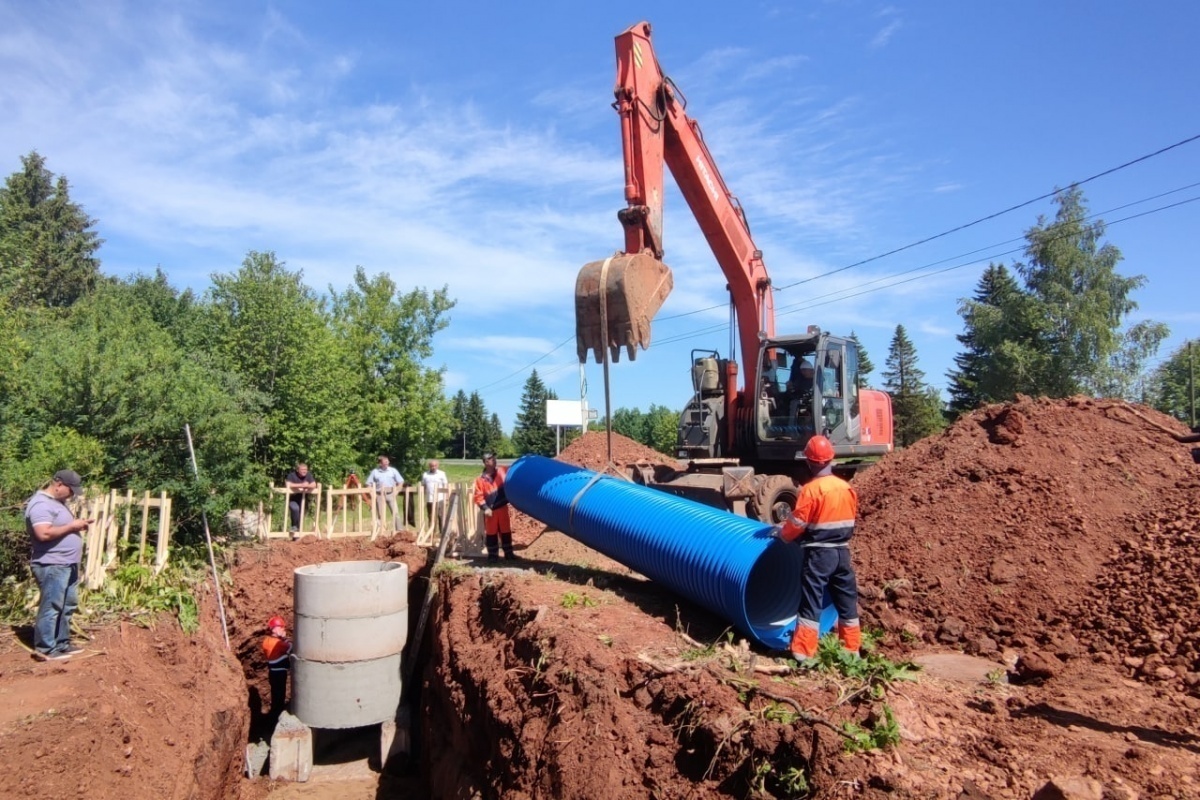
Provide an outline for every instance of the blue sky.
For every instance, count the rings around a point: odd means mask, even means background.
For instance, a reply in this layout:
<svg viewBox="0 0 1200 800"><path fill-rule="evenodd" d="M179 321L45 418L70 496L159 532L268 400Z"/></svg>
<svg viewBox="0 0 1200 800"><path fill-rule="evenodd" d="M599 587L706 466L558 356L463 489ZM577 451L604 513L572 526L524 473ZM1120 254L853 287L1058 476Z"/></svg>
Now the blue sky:
<svg viewBox="0 0 1200 800"><path fill-rule="evenodd" d="M532 365L563 400L580 397L572 297L578 268L618 250L624 240L614 213L624 205L619 130L612 104L615 35L643 19L652 22L658 58L684 94L729 187L741 200L776 287L804 282L777 294L779 333L800 332L812 323L837 333L857 332L880 372L896 325L905 324L929 381L944 389L961 328L957 300L971 295L988 260L1012 264L1027 228L1055 209L1048 199L922 245L827 276L821 275L963 225L1200 134L1200 63L1194 55L1200 4L1183 0L1147 4L1064 2L698 2L513 3L257 2L0 2L0 175L18 170L20 156L36 148L98 223L104 272L120 276L163 268L174 285L204 290L214 273L234 272L249 250L273 250L317 290L345 287L357 266L391 275L402 288L447 286L458 304L433 346L449 392L478 390L510 430ZM1123 272L1148 277L1133 318L1161 320L1173 330L1159 357L1200 333L1194 242L1200 202L1155 210L1199 195L1200 139L1084 185L1089 208L1110 223L1107 239L1124 252ZM672 186L664 214L665 248L676 286L653 329L659 345L611 368L612 407L682 406L690 392L689 361L692 348L729 351L728 331L697 333L728 323L723 277L686 206ZM604 409L601 368L586 367L590 406Z"/></svg>

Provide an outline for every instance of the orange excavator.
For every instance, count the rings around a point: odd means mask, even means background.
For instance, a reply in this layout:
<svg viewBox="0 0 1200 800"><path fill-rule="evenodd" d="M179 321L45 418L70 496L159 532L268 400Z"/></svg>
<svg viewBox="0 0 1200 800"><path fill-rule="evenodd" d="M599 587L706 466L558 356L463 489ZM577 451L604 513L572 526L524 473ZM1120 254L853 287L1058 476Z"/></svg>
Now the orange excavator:
<svg viewBox="0 0 1200 800"><path fill-rule="evenodd" d="M590 350L605 367L606 393L609 356L616 362L623 347L631 359L650 344L650 322L674 286L670 269L663 262L662 224L664 163L669 169L726 277L731 301L730 355L700 349L692 352L693 393L681 415L677 455L686 468L636 468L634 479L647 485L768 521L781 522L792 510L798 490L793 479L806 480L803 451L810 437L823 433L835 446L835 469L849 475L892 450L892 409L887 393L860 388L858 350L854 341L810 327L800 335L776 335L772 282L739 202L727 187L706 146L698 123L686 115L686 99L660 66L652 48L650 24L641 21L616 37L617 77L614 106L620 119L624 158L626 207L617 212L626 237L624 251L582 267L576 282L577 356L584 363ZM735 330L744 370L735 359Z"/></svg>

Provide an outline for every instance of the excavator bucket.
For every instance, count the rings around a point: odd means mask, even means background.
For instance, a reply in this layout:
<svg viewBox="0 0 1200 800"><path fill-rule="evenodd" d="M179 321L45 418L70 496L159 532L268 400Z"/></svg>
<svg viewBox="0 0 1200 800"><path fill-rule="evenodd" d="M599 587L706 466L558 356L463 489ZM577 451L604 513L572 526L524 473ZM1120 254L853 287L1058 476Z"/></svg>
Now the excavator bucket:
<svg viewBox="0 0 1200 800"><path fill-rule="evenodd" d="M632 255L618 253L607 259L586 264L578 274L575 293L577 346L579 361L585 363L589 349L593 351L597 364L603 361L603 347L609 347L614 362L619 361L620 347L625 347L631 360L636 359L636 347L649 348L650 342L651 320L673 288L672 274L667 265L647 254Z"/></svg>

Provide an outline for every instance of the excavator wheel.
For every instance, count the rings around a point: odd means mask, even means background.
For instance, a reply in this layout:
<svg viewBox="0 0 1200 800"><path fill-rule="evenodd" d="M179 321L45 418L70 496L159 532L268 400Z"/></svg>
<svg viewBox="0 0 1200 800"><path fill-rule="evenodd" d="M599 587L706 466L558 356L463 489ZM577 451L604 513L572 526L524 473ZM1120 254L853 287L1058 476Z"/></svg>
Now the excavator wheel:
<svg viewBox="0 0 1200 800"><path fill-rule="evenodd" d="M589 349L594 352L596 363L602 363L605 346L609 348L614 362L619 361L620 348L625 347L631 360L635 359L637 347L648 348L650 343L651 320L673 288L672 274L666 264L645 253L632 255L618 253L610 258L586 264L578 274L575 293L578 359L585 363Z"/></svg>
<svg viewBox="0 0 1200 800"><path fill-rule="evenodd" d="M789 476L783 475L771 475L763 480L755 493L752 503L754 515L761 521L775 525L782 524L794 510L799 491Z"/></svg>

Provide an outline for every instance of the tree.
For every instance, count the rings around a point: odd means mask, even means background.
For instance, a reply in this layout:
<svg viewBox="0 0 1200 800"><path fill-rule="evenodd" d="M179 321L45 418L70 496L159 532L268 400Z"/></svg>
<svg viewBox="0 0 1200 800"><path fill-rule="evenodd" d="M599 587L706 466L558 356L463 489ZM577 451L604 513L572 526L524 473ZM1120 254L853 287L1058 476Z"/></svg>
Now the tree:
<svg viewBox="0 0 1200 800"><path fill-rule="evenodd" d="M154 319L130 285L113 281L75 304L67 315L41 318L28 332L30 359L23 368L22 393L4 408L4 418L17 423L5 426L0 438L0 485L25 492L45 480L48 470L69 463L87 478L95 477L115 488L166 490L179 499L178 513L184 522L202 506L221 512L231 503L255 499L266 475L251 462L251 442L259 431L266 399L247 389L236 376L219 369L205 353L186 353ZM191 424L205 487L198 486L192 476L183 425ZM219 497L205 491L207 486L221 486ZM53 461L69 454L68 461Z"/></svg>
<svg viewBox="0 0 1200 800"><path fill-rule="evenodd" d="M516 424L512 436L513 445L519 454L536 454L551 457L555 455L555 433L546 423L546 399L557 399L556 394L547 388L534 369L525 383Z"/></svg>
<svg viewBox="0 0 1200 800"><path fill-rule="evenodd" d="M1196 398L1196 377L1200 367L1200 340L1192 339L1183 344L1152 372L1147 381L1147 401L1154 408L1194 427L1200 417L1200 405Z"/></svg>
<svg viewBox="0 0 1200 800"><path fill-rule="evenodd" d="M488 412L482 398L478 392L472 392L467 403L465 420L467 452L470 457L480 458L485 452L490 451L490 433L488 425Z"/></svg>
<svg viewBox="0 0 1200 800"><path fill-rule="evenodd" d="M1107 362L1099 369L1090 382L1091 391L1098 396L1120 398L1135 402L1142 402L1147 399L1149 377L1146 373L1146 365L1157 352L1161 344L1169 334L1169 327L1162 323L1146 320L1133 325L1123 332L1119 349L1110 355Z"/></svg>
<svg viewBox="0 0 1200 800"><path fill-rule="evenodd" d="M639 409L629 409L621 407L612 413L612 428L614 432L643 444L647 439L647 418Z"/></svg>
<svg viewBox="0 0 1200 800"><path fill-rule="evenodd" d="M340 293L330 287L333 329L349 357L357 401L353 410L353 424L358 436L353 448L364 457L388 452L401 472L418 473L424 460L435 452L454 428L453 406L444 397L442 370L425 367L422 362L433 355L432 338L449 324L448 312L455 306L445 288L432 292L418 288L403 294L388 276L381 274L369 278L361 267L357 267L352 285Z"/></svg>
<svg viewBox="0 0 1200 800"><path fill-rule="evenodd" d="M645 437L643 443L657 451L669 455L674 455L678 446L680 412L672 410L664 406L652 404L646 416L644 425Z"/></svg>
<svg viewBox="0 0 1200 800"><path fill-rule="evenodd" d="M960 301L958 312L964 321L964 331L955 337L965 350L954 357L955 368L948 373L950 401L949 410L956 416L988 403L1000 401L1006 394L1006 390L995 382L999 371L995 369L996 346L1001 343L1018 339L1019 333L1006 323L1005 312L1013 308L1013 301L1021 293L1017 283L1003 264L989 264L981 277L973 299Z"/></svg>
<svg viewBox="0 0 1200 800"><path fill-rule="evenodd" d="M868 376L873 372L875 368L865 348L862 344L857 336L856 332L852 330L849 335L848 339L855 344L858 354L858 378L857 383L859 388L865 388L868 384Z"/></svg>
<svg viewBox="0 0 1200 800"><path fill-rule="evenodd" d="M365 440L364 421L357 409L363 400L357 393L362 385L352 365L360 363L333 331L322 303L302 281L302 274L290 271L271 252L249 252L237 274L215 275L207 295L204 341L222 368L237 374L248 387L272 399L264 421L253 441L255 461L272 476L281 477L298 460L306 460L322 483L338 477L356 461L353 442Z"/></svg>
<svg viewBox="0 0 1200 800"><path fill-rule="evenodd" d="M1122 377L1129 368L1140 369L1160 343L1166 327L1149 320L1122 332L1123 319L1137 307L1129 295L1146 282L1143 276L1124 277L1115 271L1122 257L1116 246L1101 243L1105 228L1103 221L1088 222L1088 213L1078 186L1056 194L1058 210L1052 223L1042 217L1026 234L1025 261L1012 265L1022 284L1015 288L1004 279L984 287L974 301L963 301L959 308L967 325L968 349L954 374L955 410L963 410L973 401L1011 400L1017 393L1061 397L1083 392L1126 392ZM991 266L986 278L998 278Z"/></svg>
<svg viewBox="0 0 1200 800"><path fill-rule="evenodd" d="M915 347L909 338L903 325L897 325L889 350L884 374L885 387L892 396L896 444L906 447L945 426L941 413L941 402L936 390L924 383L924 373L916 366L918 360Z"/></svg>
<svg viewBox="0 0 1200 800"><path fill-rule="evenodd" d="M102 242L93 229L95 222L70 197L68 180L63 176L55 177L45 166L45 159L35 151L21 158L23 169L9 176L0 190L0 291L16 306L67 307L94 289L99 279L99 261L95 255Z"/></svg>

